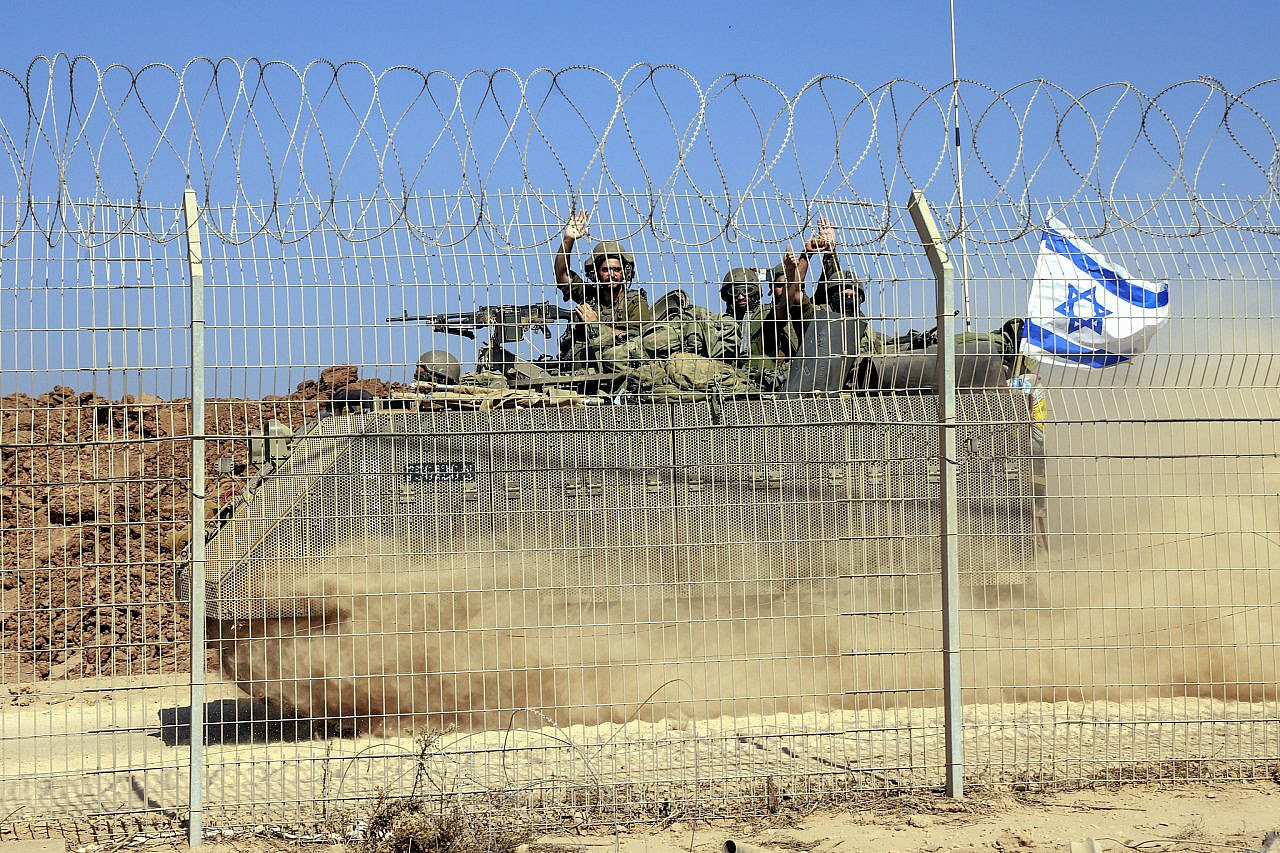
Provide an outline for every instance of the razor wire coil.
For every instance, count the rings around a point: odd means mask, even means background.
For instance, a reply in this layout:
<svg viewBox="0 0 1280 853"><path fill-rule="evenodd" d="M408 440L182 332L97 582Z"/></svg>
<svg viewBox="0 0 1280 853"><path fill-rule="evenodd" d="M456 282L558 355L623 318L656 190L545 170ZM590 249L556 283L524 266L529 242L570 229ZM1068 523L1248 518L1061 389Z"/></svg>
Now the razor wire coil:
<svg viewBox="0 0 1280 853"><path fill-rule="evenodd" d="M240 245L263 233L285 242L306 239L293 222L327 223L345 241L365 242L400 226L425 246L453 246L482 230L497 248L512 248L493 202L506 193L539 206L551 240L569 213L607 196L626 206L636 227L679 242L672 225L688 197L732 240L750 196L783 199L806 229L830 203L858 204L878 226L844 240L851 245L876 243L891 230L896 202L914 188L930 194L950 239L964 235L985 243L1016 241L1041 226L1033 197L1098 203L1102 218L1079 229L1087 237L1126 228L1169 236L1200 236L1226 227L1276 234L1269 210L1280 182L1280 147L1269 119L1280 78L1233 92L1211 76L1174 83L1152 94L1121 81L1076 94L1048 80L1034 79L1003 89L967 79L932 87L900 78L869 88L839 75L815 76L793 93L758 75L724 74L704 84L680 66L636 64L618 76L581 64L560 69L472 71L460 76L401 65L379 71L361 62L314 61L300 67L277 61L195 58L180 67L157 63L136 68L61 55L35 58L22 73L0 68L0 200L0 245L8 246L25 230L86 245L125 233L164 243L182 234L179 216L146 216L149 205L172 202L185 184L195 187L204 207L232 207L234 225L212 233ZM971 227L997 204L1022 212L1016 227L996 236ZM1186 199L1192 215L1175 229L1147 220L1161 200ZM117 219L105 234L76 220L84 201L113 205ZM1228 219L1208 199L1225 194L1225 175L1251 203L1243 216ZM446 222L421 219L413 200L441 192L454 198ZM1152 200L1137 216L1107 201L1138 187ZM355 197L360 211L345 223L329 222L338 203ZM957 180L957 149L970 177L962 208ZM950 101L955 93L962 118L958 140L951 126Z"/></svg>

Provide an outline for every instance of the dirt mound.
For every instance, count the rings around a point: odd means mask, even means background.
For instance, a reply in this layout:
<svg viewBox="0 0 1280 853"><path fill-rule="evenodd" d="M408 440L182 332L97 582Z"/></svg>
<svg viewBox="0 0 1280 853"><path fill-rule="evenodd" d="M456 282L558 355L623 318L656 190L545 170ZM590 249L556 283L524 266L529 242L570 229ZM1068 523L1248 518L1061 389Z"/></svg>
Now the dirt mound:
<svg viewBox="0 0 1280 853"><path fill-rule="evenodd" d="M165 400L149 394L126 395L116 400L58 385L35 398L19 392L0 398L0 682L182 671L189 665L189 614L177 600L176 570L184 560L182 531L190 521L191 443L191 399ZM220 399L205 403L207 512L218 513L257 472L248 459L247 436L273 418L295 429L316 418L324 401L339 388L357 387L382 396L402 386L375 378L359 379L354 365L326 368L317 380L303 381L291 395L258 400Z"/></svg>
<svg viewBox="0 0 1280 853"><path fill-rule="evenodd" d="M360 389L379 397L388 395L393 391L406 388L403 384L389 382L376 378L358 379L358 367L351 365L337 365L328 368L321 372L319 380L306 380L299 384L296 390L285 399L298 401L323 400L329 399L333 392L344 389Z"/></svg>

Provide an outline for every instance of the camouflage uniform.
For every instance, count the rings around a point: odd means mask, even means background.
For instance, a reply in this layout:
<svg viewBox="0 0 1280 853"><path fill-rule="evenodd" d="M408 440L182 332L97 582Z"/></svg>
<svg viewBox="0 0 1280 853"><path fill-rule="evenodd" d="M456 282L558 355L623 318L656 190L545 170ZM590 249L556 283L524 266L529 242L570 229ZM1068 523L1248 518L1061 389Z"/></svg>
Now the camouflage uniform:
<svg viewBox="0 0 1280 853"><path fill-rule="evenodd" d="M739 360L738 323L731 318L694 304L682 290L665 295L658 305L658 318L647 325L642 334L601 349L601 370L625 374L627 390L641 395L685 398L712 390L713 386L724 393L741 393L757 390L744 371L735 366Z"/></svg>
<svg viewBox="0 0 1280 853"><path fill-rule="evenodd" d="M799 351L807 326L817 313L816 304L806 296L800 305L791 309L795 316L779 316L774 304L762 306L748 316L744 324L749 342L750 376L766 390L778 389L785 381L790 360ZM843 276L838 255L833 249L823 253L823 267L817 288L817 293L823 293L826 282ZM771 281L786 275L784 264L779 263L771 271Z"/></svg>
<svg viewBox="0 0 1280 853"><path fill-rule="evenodd" d="M600 319L593 322L573 321L559 343L559 356L562 373L589 370L601 370L600 355L602 350L639 336L643 334L652 318L652 312L645 295L642 291L627 291L621 300L612 305L594 304ZM622 341L612 329L621 329L628 333Z"/></svg>
<svg viewBox="0 0 1280 853"><path fill-rule="evenodd" d="M642 342L644 353L648 358L666 358L678 352L690 353L733 364L738 361L741 348L739 324L733 318L694 304L684 291L677 290L665 295L660 302L656 321L643 335Z"/></svg>
<svg viewBox="0 0 1280 853"><path fill-rule="evenodd" d="M562 372L600 371L599 357L602 350L621 342L613 329L625 330L627 339L639 336L653 316L644 291L627 290L609 305L594 297L593 290L605 285L595 284L596 263L610 257L620 259L626 272L625 282L632 282L635 272L635 260L616 240L598 242L584 263L584 271L591 280L590 284L572 270L568 271L570 282L557 285L565 298L579 304L590 303L598 315L598 320L590 323L575 319L560 340L559 351Z"/></svg>
<svg viewBox="0 0 1280 853"><path fill-rule="evenodd" d="M800 347L807 324L815 317L815 309L813 304L806 296L804 301L793 309L795 316L780 316L776 306L772 304L759 308L745 319L749 338L749 376L767 391L781 387L785 379L789 362Z"/></svg>

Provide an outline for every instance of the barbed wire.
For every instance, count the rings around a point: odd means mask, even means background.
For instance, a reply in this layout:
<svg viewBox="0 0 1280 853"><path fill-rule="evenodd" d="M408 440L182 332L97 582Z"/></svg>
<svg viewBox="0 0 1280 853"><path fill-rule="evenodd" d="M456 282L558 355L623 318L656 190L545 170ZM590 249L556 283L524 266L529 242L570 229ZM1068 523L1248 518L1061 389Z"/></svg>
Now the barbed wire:
<svg viewBox="0 0 1280 853"><path fill-rule="evenodd" d="M88 57L36 57L22 73L0 68L0 246L27 232L89 244L127 233L164 243L182 233L177 197L190 184L206 207L232 208L213 235L238 245L264 234L292 243L322 225L347 241L371 240L398 226L426 245L453 245L480 229L502 246L504 226L493 207L505 195L532 203L521 215L554 231L571 211L609 198L628 209L628 219L670 240L693 198L701 217L733 236L752 197L783 199L801 230L833 199L865 207L872 226L854 239L873 244L889 232L910 189L923 190L941 214L949 235L999 242L1018 240L1043 224L1035 198L1096 204L1104 215L1077 230L1090 237L1127 227L1167 236L1195 236L1230 227L1276 234L1271 208L1280 182L1280 147L1271 124L1280 80L1267 80L1236 93L1209 76L1176 83L1151 94L1122 81L1076 94L1043 78L1000 89L969 79L932 87L897 78L869 89L841 75L816 76L792 93L761 76L726 73L705 84L675 65L635 65L617 77L596 68L475 71L460 76L401 65L379 71L359 62L315 61L300 67L276 61L195 58L184 65L100 66ZM973 228L994 207L1017 210L1018 227L997 233ZM1186 199L1187 221L1171 224L1150 219L1162 199ZM446 220L420 218L416 198L449 196ZM1217 195L1251 200L1229 218L1207 201ZM1117 195L1150 197L1151 205L1137 214L1108 202ZM957 138L949 116L953 89L962 115ZM357 211L338 224L333 213L341 203ZM963 165L965 207L961 209L957 163ZM108 205L111 221L84 212Z"/></svg>

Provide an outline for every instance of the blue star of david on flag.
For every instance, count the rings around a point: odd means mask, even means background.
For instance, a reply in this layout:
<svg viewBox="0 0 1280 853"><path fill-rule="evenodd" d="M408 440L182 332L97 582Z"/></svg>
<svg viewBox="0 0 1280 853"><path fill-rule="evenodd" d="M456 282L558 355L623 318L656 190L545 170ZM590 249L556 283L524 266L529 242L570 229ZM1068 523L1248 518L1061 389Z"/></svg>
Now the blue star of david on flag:
<svg viewBox="0 0 1280 853"><path fill-rule="evenodd" d="M1055 312L1068 318L1068 334L1073 333L1082 328L1087 328L1099 335L1103 334L1103 318L1114 313L1099 303L1096 293L1096 287L1091 287L1086 290L1079 289L1075 285L1068 283L1068 299L1055 307ZM1090 312L1087 316L1080 313L1079 304L1083 302L1090 307Z"/></svg>

